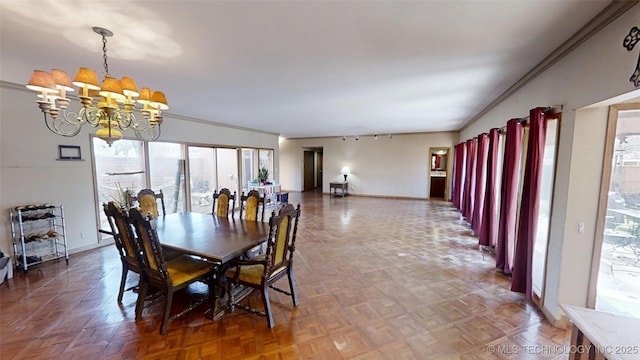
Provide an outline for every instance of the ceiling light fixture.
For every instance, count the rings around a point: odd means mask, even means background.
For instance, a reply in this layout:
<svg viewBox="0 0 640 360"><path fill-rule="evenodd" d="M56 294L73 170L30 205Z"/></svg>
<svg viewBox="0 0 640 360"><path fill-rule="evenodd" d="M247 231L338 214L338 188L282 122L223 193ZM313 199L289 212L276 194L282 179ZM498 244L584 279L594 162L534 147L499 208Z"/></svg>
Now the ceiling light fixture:
<svg viewBox="0 0 640 360"><path fill-rule="evenodd" d="M72 83L66 71L54 69L51 73L36 69L26 87L39 93L36 102L44 115L44 120L48 129L58 135L69 137L76 136L85 123L95 127L102 126L96 132L96 136L106 141L110 146L115 141L122 138L121 130L132 129L138 139L150 141L156 140L160 135L160 126L162 122L162 111L169 109L164 92L152 91L148 88L142 88L139 93L134 80L129 77L124 77L120 80L110 77L107 60L107 37L114 35L110 30L94 26L92 30L102 37L104 66L104 80L101 87L98 83L96 72L88 68L80 68ZM67 111L71 101L65 96L67 92L74 91L72 84L79 88L79 97L82 107L78 112ZM133 110L140 110L142 117L136 117ZM142 109L136 109L136 103L142 104Z"/></svg>

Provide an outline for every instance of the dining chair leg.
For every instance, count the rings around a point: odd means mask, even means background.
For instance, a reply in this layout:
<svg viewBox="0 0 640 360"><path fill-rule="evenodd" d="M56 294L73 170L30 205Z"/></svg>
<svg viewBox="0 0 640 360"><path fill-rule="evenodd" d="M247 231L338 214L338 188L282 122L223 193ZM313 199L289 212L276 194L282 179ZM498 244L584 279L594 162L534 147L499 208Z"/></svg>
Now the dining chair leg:
<svg viewBox="0 0 640 360"><path fill-rule="evenodd" d="M262 294L263 304L269 328L273 328L274 326L274 321L271 309L268 288L265 284L262 288Z"/></svg>
<svg viewBox="0 0 640 360"><path fill-rule="evenodd" d="M233 288L233 284L231 281L227 281L226 289L228 298L228 302L227 305L228 307L230 312L234 312L235 310L235 298ZM216 297L214 292L213 303L214 307L212 307L212 309L216 307L215 306Z"/></svg>
<svg viewBox="0 0 640 360"><path fill-rule="evenodd" d="M140 276L140 278L138 288L138 298L136 303L135 314L135 320L137 321L141 319L142 315L142 311L144 307L145 297L146 299L147 291L149 286L147 282L147 281L144 280L142 276Z"/></svg>
<svg viewBox="0 0 640 360"><path fill-rule="evenodd" d="M166 294L165 295L166 297L163 308L163 312L162 323L160 331L161 336L166 334L169 321L173 295L173 291L172 289L168 289Z"/></svg>
<svg viewBox="0 0 640 360"><path fill-rule="evenodd" d="M211 303L210 309L212 309L211 311L215 310L215 298L216 300L215 294L216 286L214 280L215 279L209 279L207 282L208 288L208 292L207 296L208 296L207 300Z"/></svg>
<svg viewBox="0 0 640 360"><path fill-rule="evenodd" d="M117 300L118 304L122 304L122 300L128 272L128 268L126 264L122 262L122 270L121 281Z"/></svg>
<svg viewBox="0 0 640 360"><path fill-rule="evenodd" d="M295 288L295 280L293 270L294 269L290 266L289 265L288 274L289 285L290 287L290 292L292 297L292 301L294 306L297 306L298 302L298 299Z"/></svg>

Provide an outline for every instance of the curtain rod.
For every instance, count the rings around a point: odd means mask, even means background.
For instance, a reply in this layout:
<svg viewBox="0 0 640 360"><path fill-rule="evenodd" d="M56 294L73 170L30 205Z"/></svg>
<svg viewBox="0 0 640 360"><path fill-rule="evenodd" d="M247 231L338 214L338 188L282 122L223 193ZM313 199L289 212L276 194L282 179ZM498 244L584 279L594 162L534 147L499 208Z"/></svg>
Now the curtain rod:
<svg viewBox="0 0 640 360"><path fill-rule="evenodd" d="M546 113L550 111L554 111L552 113L562 112L564 105L549 105L551 106L544 107L540 107L544 113ZM518 122L525 125L528 124L530 116L526 116L526 117L519 118L515 118ZM501 133L502 133L506 131L506 125L497 129ZM556 109L560 109L557 112Z"/></svg>

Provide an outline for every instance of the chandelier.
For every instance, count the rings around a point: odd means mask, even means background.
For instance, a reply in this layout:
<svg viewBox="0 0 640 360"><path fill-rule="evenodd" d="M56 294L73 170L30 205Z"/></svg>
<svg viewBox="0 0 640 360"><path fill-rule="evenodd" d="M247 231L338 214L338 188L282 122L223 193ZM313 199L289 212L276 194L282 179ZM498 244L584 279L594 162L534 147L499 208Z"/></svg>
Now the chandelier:
<svg viewBox="0 0 640 360"><path fill-rule="evenodd" d="M162 122L162 111L169 109L164 92L152 91L148 88L138 90L134 80L127 76L119 80L109 75L107 52L107 37L114 35L110 30L93 26L93 31L102 36L104 67L104 81L100 87L95 70L83 67L78 70L73 82L65 71L54 69L51 73L36 69L26 87L39 93L36 102L44 115L44 120L48 129L56 134L68 137L76 136L80 132L82 125L88 124L94 127L100 126L95 135L104 140L111 146L114 141L122 138L121 130L132 129L138 139L150 141L156 140L160 135L160 126ZM69 111L70 100L66 97L66 93L74 91L72 84L78 87L79 93L78 97L82 107L77 112ZM135 117L134 110L139 110L142 116ZM136 109L136 104L141 104L141 109Z"/></svg>

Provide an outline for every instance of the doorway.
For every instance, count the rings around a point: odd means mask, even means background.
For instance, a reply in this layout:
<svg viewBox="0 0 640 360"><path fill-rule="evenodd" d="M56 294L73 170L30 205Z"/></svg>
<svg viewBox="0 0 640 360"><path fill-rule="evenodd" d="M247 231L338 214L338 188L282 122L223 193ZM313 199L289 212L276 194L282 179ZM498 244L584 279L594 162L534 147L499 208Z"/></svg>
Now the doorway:
<svg viewBox="0 0 640 360"><path fill-rule="evenodd" d="M322 179L323 175L323 147L313 148L307 148L303 149L303 191L311 190L317 187L322 187L323 181Z"/></svg>
<svg viewBox="0 0 640 360"><path fill-rule="evenodd" d="M449 148L431 147L429 153L429 198L447 199L448 170L447 172L448 164L448 160Z"/></svg>

